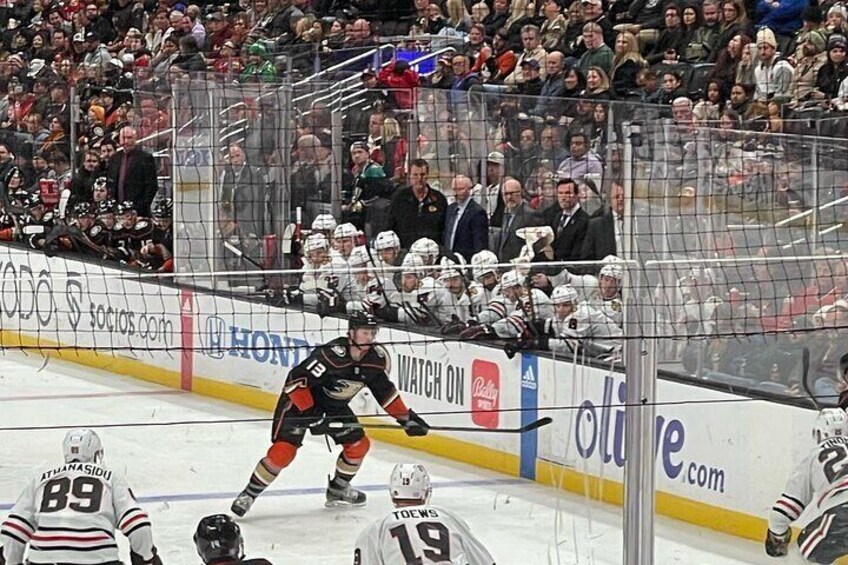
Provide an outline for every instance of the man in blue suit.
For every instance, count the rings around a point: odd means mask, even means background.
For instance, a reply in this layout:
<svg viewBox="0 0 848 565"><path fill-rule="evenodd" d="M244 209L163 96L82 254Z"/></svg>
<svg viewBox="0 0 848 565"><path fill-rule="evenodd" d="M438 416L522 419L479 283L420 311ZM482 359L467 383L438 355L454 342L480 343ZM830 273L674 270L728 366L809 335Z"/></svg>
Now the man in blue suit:
<svg viewBox="0 0 848 565"><path fill-rule="evenodd" d="M444 241L443 246L447 252L453 252L463 256L466 261L470 261L471 257L478 252L488 248L488 217L484 209L470 197L474 182L466 175L456 175L452 181L452 189L456 200L447 207Z"/></svg>

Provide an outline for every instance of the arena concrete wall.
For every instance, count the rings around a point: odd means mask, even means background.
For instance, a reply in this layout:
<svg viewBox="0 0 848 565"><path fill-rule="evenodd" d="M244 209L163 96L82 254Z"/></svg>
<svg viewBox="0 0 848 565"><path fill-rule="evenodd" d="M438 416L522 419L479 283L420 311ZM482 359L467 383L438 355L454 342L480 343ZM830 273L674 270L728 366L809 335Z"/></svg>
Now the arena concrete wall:
<svg viewBox="0 0 848 565"><path fill-rule="evenodd" d="M41 354L270 411L288 371L316 345L344 333L343 321L159 283L119 269L1 246L0 328L3 347L23 347ZM372 430L371 437L511 475L518 476L619 505L623 499L625 377L620 373L524 353L510 360L500 349L478 344L443 342L436 337L395 329L383 329L379 340L390 343L391 375L410 406L428 415L430 423L484 428L515 427L545 415L553 418L553 425L523 435L490 433L432 433L427 438L411 439L396 431ZM809 410L724 393L660 379L657 388L657 509L660 514L745 538L762 540L769 508L780 493L794 462L811 447L809 433L815 414ZM353 405L363 415L380 411L365 393Z"/></svg>

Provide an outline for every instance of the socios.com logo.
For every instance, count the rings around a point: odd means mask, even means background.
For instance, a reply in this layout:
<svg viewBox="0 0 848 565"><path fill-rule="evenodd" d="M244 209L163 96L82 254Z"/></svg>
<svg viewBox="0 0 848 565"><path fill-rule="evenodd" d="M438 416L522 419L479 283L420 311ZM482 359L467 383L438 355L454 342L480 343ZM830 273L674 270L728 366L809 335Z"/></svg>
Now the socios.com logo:
<svg viewBox="0 0 848 565"><path fill-rule="evenodd" d="M585 459L597 457L605 464L612 463L623 468L625 461L624 443L625 425L626 382L622 381L617 383L613 377L605 376L602 400L599 408L590 400L584 400L578 409L575 430L575 442L579 455ZM687 461L684 455L686 439L686 431L683 422L677 419L667 419L657 414L655 432L658 468L671 480L678 480L697 487L723 493L725 489L725 470L693 461Z"/></svg>

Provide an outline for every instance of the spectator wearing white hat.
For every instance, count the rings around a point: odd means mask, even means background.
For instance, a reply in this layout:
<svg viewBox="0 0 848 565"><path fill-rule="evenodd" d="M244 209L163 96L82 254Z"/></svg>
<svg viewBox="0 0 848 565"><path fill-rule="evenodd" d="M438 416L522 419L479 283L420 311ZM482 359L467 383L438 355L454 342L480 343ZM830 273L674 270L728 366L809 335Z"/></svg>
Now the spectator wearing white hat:
<svg viewBox="0 0 848 565"><path fill-rule="evenodd" d="M773 99L779 103L788 101L791 97L791 86L794 70L791 64L778 56L776 38L774 32L768 28L763 28L758 31L756 39L759 61L754 70L755 93L754 100L760 102L768 101Z"/></svg>

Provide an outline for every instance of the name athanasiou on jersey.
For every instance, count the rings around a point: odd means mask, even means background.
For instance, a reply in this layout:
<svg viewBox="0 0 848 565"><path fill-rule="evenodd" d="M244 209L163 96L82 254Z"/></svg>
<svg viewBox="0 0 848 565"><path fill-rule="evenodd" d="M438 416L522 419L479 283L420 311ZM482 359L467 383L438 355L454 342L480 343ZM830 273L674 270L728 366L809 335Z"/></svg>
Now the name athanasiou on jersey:
<svg viewBox="0 0 848 565"><path fill-rule="evenodd" d="M791 524L797 520L812 502L810 521L816 519L823 513L833 507L848 503L848 437L834 437L822 441L796 466L787 482L785 489L774 505L769 517L769 529L778 534L785 532Z"/></svg>
<svg viewBox="0 0 848 565"><path fill-rule="evenodd" d="M357 539L354 555L354 565L398 565L409 564L494 565L494 560L487 550L471 533L465 522L448 510L428 505L398 508L364 530Z"/></svg>
<svg viewBox="0 0 848 565"><path fill-rule="evenodd" d="M105 563L120 560L114 530L119 529L128 537L132 550L148 562L155 556L149 516L137 506L137 502L124 479L110 470L98 464L73 462L44 472L32 480L20 497L0 528L0 540L5 549L5 557L10 565L22 564L25 547L29 545L28 561L35 564L48 563L82 564Z"/></svg>

